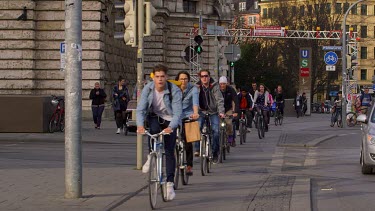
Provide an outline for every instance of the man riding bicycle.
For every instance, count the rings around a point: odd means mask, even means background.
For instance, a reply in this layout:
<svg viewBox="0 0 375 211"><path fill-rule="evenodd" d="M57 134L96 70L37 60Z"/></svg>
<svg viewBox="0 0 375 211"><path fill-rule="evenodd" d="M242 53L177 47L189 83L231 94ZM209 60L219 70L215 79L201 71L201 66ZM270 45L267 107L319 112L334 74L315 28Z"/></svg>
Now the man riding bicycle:
<svg viewBox="0 0 375 211"><path fill-rule="evenodd" d="M207 70L202 70L199 72L200 80L197 84L199 96L199 111L200 115L199 120L201 130L205 120L203 113L208 113L209 115L213 137L212 152L213 150L213 162L216 163L218 162L219 150L219 115L222 119L225 117L224 112L225 112L223 95L221 94L218 83L213 80L210 76L210 72ZM199 150L200 146L199 147L199 142L196 142L196 150Z"/></svg>
<svg viewBox="0 0 375 211"><path fill-rule="evenodd" d="M239 108L237 96L236 91L230 86L228 86L227 79L225 76L221 76L219 80L220 90L223 96L224 100L224 102L225 114L229 116L232 115L236 118L239 112ZM232 135L234 134L233 129L232 119L227 119L225 120L226 124L226 129L228 136L228 140L229 144L231 144L235 142L235 137ZM234 102L234 106L233 108L233 104Z"/></svg>
<svg viewBox="0 0 375 211"><path fill-rule="evenodd" d="M279 110L282 116L284 115L284 94L282 88L282 86L280 85L278 85L275 97L276 105L276 106Z"/></svg>
<svg viewBox="0 0 375 211"><path fill-rule="evenodd" d="M241 110L245 110L245 114L247 118L247 125L246 125L248 133L249 132L251 132L250 127L251 129L252 121L252 112L254 107L254 103L252 95L248 92L248 87L243 87L242 86L241 91L237 96L239 103L239 109ZM237 118L236 123L236 129L238 130L239 128L239 121ZM240 135L239 130L238 132L237 130L237 135Z"/></svg>
<svg viewBox="0 0 375 211"><path fill-rule="evenodd" d="M368 87L365 87L364 92L362 92L360 97L361 107L361 112L364 114L366 114L368 109L371 105L372 99L371 94L369 94L369 90Z"/></svg>
<svg viewBox="0 0 375 211"><path fill-rule="evenodd" d="M338 117L339 115L342 122L342 91L340 91L339 90L338 95L334 100L334 105L333 110L334 108L334 113L331 118L332 118L331 121L331 125L329 126L333 127L335 123L338 119Z"/></svg>
<svg viewBox="0 0 375 211"><path fill-rule="evenodd" d="M173 83L167 82L167 76L168 68L163 65L156 65L153 69L153 75L154 73L153 81L149 83L143 88L139 102L137 106L136 118L137 122L137 133L144 134L145 130L144 124L146 117L150 130L149 128L151 134L155 134L161 132L162 130L167 134L164 138L164 145L166 161L167 183L167 200L173 200L175 196L174 187L174 178L176 163L174 152L175 151L176 137L176 129L179 124L182 112L182 102L181 104L182 97L181 90L175 85ZM150 154L142 169L143 174L149 172L150 160ZM151 148L150 144L148 148Z"/></svg>

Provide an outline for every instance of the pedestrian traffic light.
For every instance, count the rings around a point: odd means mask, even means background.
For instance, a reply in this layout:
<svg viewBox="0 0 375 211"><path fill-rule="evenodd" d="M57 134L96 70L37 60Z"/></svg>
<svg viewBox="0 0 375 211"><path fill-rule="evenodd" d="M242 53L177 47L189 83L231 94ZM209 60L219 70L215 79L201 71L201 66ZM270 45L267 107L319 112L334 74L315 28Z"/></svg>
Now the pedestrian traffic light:
<svg viewBox="0 0 375 211"><path fill-rule="evenodd" d="M194 41L195 41L197 45L194 47L194 49L197 54L201 54L203 51L203 49L201 45L203 41L203 37L199 35L198 35L194 37Z"/></svg>
<svg viewBox="0 0 375 211"><path fill-rule="evenodd" d="M125 0L125 3L116 3L115 6L116 9L123 9L125 13L125 17L114 20L116 24L123 24L125 29L124 28L124 32L116 32L114 37L117 39L124 39L125 44L127 45L131 45L132 47L136 47L137 24L137 17L134 5L133 4L133 0Z"/></svg>
<svg viewBox="0 0 375 211"><path fill-rule="evenodd" d="M234 67L234 62L232 60L230 63L230 67Z"/></svg>
<svg viewBox="0 0 375 211"><path fill-rule="evenodd" d="M157 14L157 11L153 6L151 2L144 2L145 10L144 8L145 14L145 29L144 36L151 36L153 30L154 31L156 29L156 25L153 21L153 17Z"/></svg>

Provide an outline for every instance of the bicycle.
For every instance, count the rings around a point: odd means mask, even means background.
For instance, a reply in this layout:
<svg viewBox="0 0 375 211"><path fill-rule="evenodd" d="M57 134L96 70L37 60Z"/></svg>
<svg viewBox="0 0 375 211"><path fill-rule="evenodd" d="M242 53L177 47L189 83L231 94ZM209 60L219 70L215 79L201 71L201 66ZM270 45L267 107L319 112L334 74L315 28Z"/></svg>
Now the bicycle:
<svg viewBox="0 0 375 211"><path fill-rule="evenodd" d="M225 161L226 159L226 152L230 153L230 145L228 142L228 136L226 128L227 125L226 124L225 119L231 119L234 117L231 115L220 119L220 142L219 140L220 146L220 151L219 162L222 163L224 159Z"/></svg>
<svg viewBox="0 0 375 211"><path fill-rule="evenodd" d="M212 155L211 142L212 138L211 133L211 128L209 114L205 112L204 117L204 121L205 119L202 129L202 133L200 143L200 158L201 172L202 176L204 176L208 173L210 173L210 170L212 166L213 159Z"/></svg>
<svg viewBox="0 0 375 211"><path fill-rule="evenodd" d="M51 117L49 122L49 126L48 131L51 133L55 132L58 128L61 132L64 132L65 128L65 120L64 122L65 114L64 104L64 100L61 96L60 98L53 95L52 94L53 99L51 100L51 104L56 107Z"/></svg>
<svg viewBox="0 0 375 211"><path fill-rule="evenodd" d="M257 108L255 111L255 123L258 133L258 135L259 139L263 139L265 136L265 121L261 110L259 109L261 108Z"/></svg>
<svg viewBox="0 0 375 211"><path fill-rule="evenodd" d="M363 114L361 113L366 114L368 110L368 108L366 107L362 108L356 108L357 112L348 112L346 115L346 120L347 126L352 127L353 127L357 124L357 120L358 114Z"/></svg>
<svg viewBox="0 0 375 211"><path fill-rule="evenodd" d="M336 107L334 108L335 110L336 111L332 112L331 121L331 125L329 126L334 127L334 126L337 122L337 126L341 128L343 127L342 120L341 109L342 108L338 109Z"/></svg>
<svg viewBox="0 0 375 211"><path fill-rule="evenodd" d="M175 154L176 156L176 164L175 179L174 184L176 189L178 188L179 180L179 174L181 174L181 178L182 182L183 185L187 185L189 180L189 176L186 171L187 167L186 154L186 146L185 148L186 141L185 137L181 134L184 134L184 123L192 122L197 120L192 120L188 118L184 118L183 120L182 118L182 126L177 128L176 150Z"/></svg>
<svg viewBox="0 0 375 211"><path fill-rule="evenodd" d="M240 112L241 112L239 122L239 127L240 141L240 145L241 145L246 142L247 127L246 129L247 121L248 121L246 115L246 110L241 109Z"/></svg>
<svg viewBox="0 0 375 211"><path fill-rule="evenodd" d="M151 150L150 154L149 185L148 183L149 191L149 196L150 204L152 209L156 209L157 201L157 195L159 188L161 192L162 199L165 203L167 200L167 192L166 194L167 186L167 180L166 182L167 177L165 163L164 139L164 135L167 135L163 131L159 133L155 134L151 134L147 131L144 133L150 137Z"/></svg>
<svg viewBox="0 0 375 211"><path fill-rule="evenodd" d="M275 121L275 126L279 125L281 126L283 122L283 115L282 115L280 110L278 106L277 105L276 109L274 121Z"/></svg>

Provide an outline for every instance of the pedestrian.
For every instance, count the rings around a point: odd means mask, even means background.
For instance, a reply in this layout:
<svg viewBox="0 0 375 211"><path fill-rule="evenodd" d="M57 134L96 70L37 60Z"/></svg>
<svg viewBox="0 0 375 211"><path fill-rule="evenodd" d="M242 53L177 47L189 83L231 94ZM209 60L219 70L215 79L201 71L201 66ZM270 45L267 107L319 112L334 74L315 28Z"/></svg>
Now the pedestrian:
<svg viewBox="0 0 375 211"><path fill-rule="evenodd" d="M297 97L295 97L293 105L295 108L295 110L297 114L297 117L298 119L301 114L302 102L303 104L302 99L303 101L302 96L298 90L296 96Z"/></svg>
<svg viewBox="0 0 375 211"><path fill-rule="evenodd" d="M128 103L130 100L128 89L125 84L125 80L121 75L118 79L118 83L113 87L112 96L113 94L113 106L117 128L117 130L116 134L120 134L121 130L125 133L124 125L126 125L126 112Z"/></svg>
<svg viewBox="0 0 375 211"><path fill-rule="evenodd" d="M94 88L90 92L89 98L92 100L92 108L93 120L95 125L95 129L100 129L101 121L103 112L105 107L104 103L107 96L104 90L100 88L100 83L98 82L96 82Z"/></svg>

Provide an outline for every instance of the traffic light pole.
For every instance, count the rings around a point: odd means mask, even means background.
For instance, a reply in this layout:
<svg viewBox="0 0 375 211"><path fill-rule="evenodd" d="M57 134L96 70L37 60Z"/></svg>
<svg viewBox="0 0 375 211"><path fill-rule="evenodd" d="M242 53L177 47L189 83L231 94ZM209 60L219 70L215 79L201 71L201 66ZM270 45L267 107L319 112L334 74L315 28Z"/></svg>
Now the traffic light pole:
<svg viewBox="0 0 375 211"><path fill-rule="evenodd" d="M217 26L217 21L215 21L215 34L214 45L215 57L215 61L214 65L215 75L218 82L219 79L219 66L218 59L219 61L218 50L218 43Z"/></svg>
<svg viewBox="0 0 375 211"><path fill-rule="evenodd" d="M143 43L144 33L144 5L143 0L138 0L137 10L138 12L137 19L138 17L137 31L138 29L138 41L137 62L137 104L139 103L140 99L141 91L143 87L143 72L144 68L143 63L144 56L143 47L144 41ZM139 169L143 168L142 167L143 161L143 137L141 134L137 134L137 164L136 168Z"/></svg>
<svg viewBox="0 0 375 211"><path fill-rule="evenodd" d="M65 90L65 198L73 199L82 197L82 137L81 133L82 113L82 1L73 1L66 0L65 16L65 39L66 51Z"/></svg>

